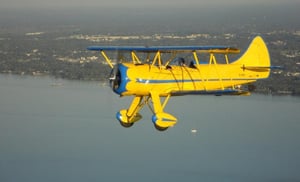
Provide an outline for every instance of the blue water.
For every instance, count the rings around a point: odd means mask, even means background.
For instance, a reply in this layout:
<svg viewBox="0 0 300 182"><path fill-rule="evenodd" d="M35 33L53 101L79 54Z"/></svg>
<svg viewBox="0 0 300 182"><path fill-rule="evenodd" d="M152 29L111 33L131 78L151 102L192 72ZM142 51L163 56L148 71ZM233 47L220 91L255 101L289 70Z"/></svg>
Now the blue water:
<svg viewBox="0 0 300 182"><path fill-rule="evenodd" d="M220 182L287 181L291 182L300 181L300 98L287 96L280 97L260 95L252 95L248 97L230 96L217 97L213 96L188 96L171 98L165 110L179 118L178 124L165 132L156 131L151 122L152 115L146 106L141 112L144 118L129 129L121 127L114 117L117 110L129 107L131 97L120 98L111 92L109 88L97 82L86 82L59 80L47 77L23 77L7 75L0 75L0 182L48 182L117 181L199 181ZM196 129L198 133L192 133L191 129Z"/></svg>

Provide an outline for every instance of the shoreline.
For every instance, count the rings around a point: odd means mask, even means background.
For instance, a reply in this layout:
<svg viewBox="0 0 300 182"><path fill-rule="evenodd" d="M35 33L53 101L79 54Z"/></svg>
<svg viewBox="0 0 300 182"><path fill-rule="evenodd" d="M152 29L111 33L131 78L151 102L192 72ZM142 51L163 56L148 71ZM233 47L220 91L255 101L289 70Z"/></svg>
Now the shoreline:
<svg viewBox="0 0 300 182"><path fill-rule="evenodd" d="M3 71L0 75L7 75L19 77L26 77L39 78L46 77L55 79L59 80L74 81L93 82L97 82L101 84L102 85L107 83L108 82L107 80L102 78L98 79L79 79L65 78L57 77L53 75L44 73L36 74L17 74L9 72L5 73ZM265 90L268 88L259 88L256 90L249 93L254 94L264 95L279 96L288 96L299 97L300 95L300 93L298 94L288 90L277 90L271 91ZM55 82L54 84L56 84ZM255 86L255 83L254 84Z"/></svg>

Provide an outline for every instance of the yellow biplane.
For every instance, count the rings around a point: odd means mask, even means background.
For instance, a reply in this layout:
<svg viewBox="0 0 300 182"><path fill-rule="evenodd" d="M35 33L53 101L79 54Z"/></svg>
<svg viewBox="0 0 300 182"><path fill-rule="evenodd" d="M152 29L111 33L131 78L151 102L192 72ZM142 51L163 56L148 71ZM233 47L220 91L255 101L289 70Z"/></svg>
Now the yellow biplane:
<svg viewBox="0 0 300 182"><path fill-rule="evenodd" d="M147 104L153 113L152 120L156 129L163 131L175 125L177 121L176 117L163 111L170 97L192 94L234 95L250 95L249 90L243 90L241 85L249 84L254 82L259 79L263 79L268 77L271 69L268 48L261 37L257 36L252 41L249 47L241 57L233 62L229 62L228 54L240 54L240 49L226 46L152 46L148 47L138 46L91 46L86 49L93 51L99 51L105 60L112 69L110 80L110 84L114 92L121 96L134 96L133 100L128 109L124 109L117 112L116 116L122 126L127 127L131 127L135 122L139 121L142 117L138 112ZM114 64L107 52L127 53L129 58L122 57L120 63ZM203 54L207 60L204 64L200 58ZM218 57L223 57L223 62L216 61ZM186 57L180 57L181 54Z"/></svg>

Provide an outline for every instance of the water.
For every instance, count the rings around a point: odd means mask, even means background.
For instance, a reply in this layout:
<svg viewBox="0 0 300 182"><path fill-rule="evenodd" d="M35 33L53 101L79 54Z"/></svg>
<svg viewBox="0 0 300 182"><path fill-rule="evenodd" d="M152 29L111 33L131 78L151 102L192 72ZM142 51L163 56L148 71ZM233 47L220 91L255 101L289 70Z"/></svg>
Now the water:
<svg viewBox="0 0 300 182"><path fill-rule="evenodd" d="M122 128L115 119L115 114L118 110L129 106L131 98L120 98L98 82L85 82L58 80L47 77L23 77L7 75L0 75L0 182L61 182L70 181L74 182L91 181L204 181L214 182L225 181L235 182L246 181L300 181L300 114L299 110L300 102L299 97L279 97L259 95L253 95L249 97L209 96L189 96L172 98L167 106L166 111L175 115L179 120L178 124L165 132L156 131L151 122L151 114L147 107L142 110L143 120L128 129ZM191 129L196 129L197 133L192 133Z"/></svg>

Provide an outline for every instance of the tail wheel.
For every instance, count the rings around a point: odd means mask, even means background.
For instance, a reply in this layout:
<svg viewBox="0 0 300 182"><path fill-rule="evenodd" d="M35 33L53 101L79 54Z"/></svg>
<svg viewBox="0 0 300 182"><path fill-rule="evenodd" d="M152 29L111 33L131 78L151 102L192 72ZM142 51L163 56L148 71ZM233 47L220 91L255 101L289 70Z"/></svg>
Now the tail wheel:
<svg viewBox="0 0 300 182"><path fill-rule="evenodd" d="M133 126L134 123L125 123L120 121L121 126L126 127L124 128L129 128Z"/></svg>
<svg viewBox="0 0 300 182"><path fill-rule="evenodd" d="M155 124L154 125L156 129L156 130L161 131L165 131L169 128L167 127L161 127Z"/></svg>

